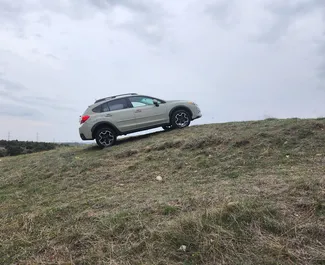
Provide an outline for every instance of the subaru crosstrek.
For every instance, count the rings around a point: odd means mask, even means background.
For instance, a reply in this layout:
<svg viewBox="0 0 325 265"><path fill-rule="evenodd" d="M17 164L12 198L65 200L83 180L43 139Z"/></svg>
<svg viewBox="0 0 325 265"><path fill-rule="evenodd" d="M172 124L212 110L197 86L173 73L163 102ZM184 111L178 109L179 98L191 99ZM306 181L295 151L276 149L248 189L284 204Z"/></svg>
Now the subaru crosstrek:
<svg viewBox="0 0 325 265"><path fill-rule="evenodd" d="M192 121L201 117L202 115L198 105L193 102L184 100L172 100L168 101L149 96L139 95L135 93L116 95L96 100L95 103L88 107L84 113L80 118L80 122L79 133L82 140L96 140L99 147L109 147L114 145L118 136L161 127L165 130L177 129L189 126Z"/></svg>

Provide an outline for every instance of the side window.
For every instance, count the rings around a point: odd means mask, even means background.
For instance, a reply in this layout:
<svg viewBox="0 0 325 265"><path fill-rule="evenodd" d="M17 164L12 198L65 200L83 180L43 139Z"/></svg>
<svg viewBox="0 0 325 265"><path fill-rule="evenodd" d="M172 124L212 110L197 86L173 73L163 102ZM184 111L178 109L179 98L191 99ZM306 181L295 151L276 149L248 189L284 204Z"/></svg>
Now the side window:
<svg viewBox="0 0 325 265"><path fill-rule="evenodd" d="M105 103L101 105L101 112L105 112L109 111L109 108L107 103Z"/></svg>
<svg viewBox="0 0 325 265"><path fill-rule="evenodd" d="M128 108L128 104L126 99L124 98L120 99L117 99L106 103L107 107L106 109L108 110L104 110L104 108L103 107L103 111L114 111Z"/></svg>
<svg viewBox="0 0 325 265"><path fill-rule="evenodd" d="M153 101L154 99L149 97L145 97L138 96L134 97L131 97L129 98L131 103L133 107L138 107L150 105L154 105ZM160 103L159 100L158 102Z"/></svg>

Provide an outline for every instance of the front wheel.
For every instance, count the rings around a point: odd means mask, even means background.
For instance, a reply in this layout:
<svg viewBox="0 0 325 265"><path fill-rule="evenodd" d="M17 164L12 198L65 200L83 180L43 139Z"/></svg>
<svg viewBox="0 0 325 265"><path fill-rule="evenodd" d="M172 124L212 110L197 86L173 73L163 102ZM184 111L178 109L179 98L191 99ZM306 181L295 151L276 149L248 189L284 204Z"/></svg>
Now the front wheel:
<svg viewBox="0 0 325 265"><path fill-rule="evenodd" d="M116 134L114 130L110 128L100 128L96 133L96 137L95 137L97 145L103 148L112 146L115 144L116 140Z"/></svg>
<svg viewBox="0 0 325 265"><path fill-rule="evenodd" d="M184 128L190 125L191 120L190 115L186 110L176 110L172 115L171 120L173 128Z"/></svg>

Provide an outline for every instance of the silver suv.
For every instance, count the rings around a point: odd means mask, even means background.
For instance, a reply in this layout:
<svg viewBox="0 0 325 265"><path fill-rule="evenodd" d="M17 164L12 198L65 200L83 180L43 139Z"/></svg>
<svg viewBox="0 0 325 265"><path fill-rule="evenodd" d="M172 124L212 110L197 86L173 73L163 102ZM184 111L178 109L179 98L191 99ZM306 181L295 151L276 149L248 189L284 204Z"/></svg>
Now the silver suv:
<svg viewBox="0 0 325 265"><path fill-rule="evenodd" d="M96 100L94 104L88 107L84 113L80 118L80 122L79 133L82 140L95 140L100 147L108 147L114 145L118 136L151 129L161 127L165 130L188 127L192 120L202 117L200 109L194 102L182 100L175 100L167 101L149 96L139 95L135 93L117 95Z"/></svg>

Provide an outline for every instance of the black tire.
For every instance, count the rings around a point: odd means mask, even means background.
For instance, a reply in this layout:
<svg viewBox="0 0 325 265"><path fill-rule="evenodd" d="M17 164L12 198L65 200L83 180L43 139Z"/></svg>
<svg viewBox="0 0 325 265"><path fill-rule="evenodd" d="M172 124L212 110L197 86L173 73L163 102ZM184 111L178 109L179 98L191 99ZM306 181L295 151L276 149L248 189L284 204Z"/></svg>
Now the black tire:
<svg viewBox="0 0 325 265"><path fill-rule="evenodd" d="M166 131L168 131L173 129L172 125L165 125L161 127Z"/></svg>
<svg viewBox="0 0 325 265"><path fill-rule="evenodd" d="M116 142L116 137L117 139L116 133L114 130L108 127L104 127L106 128L100 128L100 129L96 131L96 133L95 137L97 145L103 148L113 146Z"/></svg>
<svg viewBox="0 0 325 265"><path fill-rule="evenodd" d="M178 110L172 113L171 119L172 127L176 129L184 128L189 126L191 122L191 117L189 112L185 110Z"/></svg>

